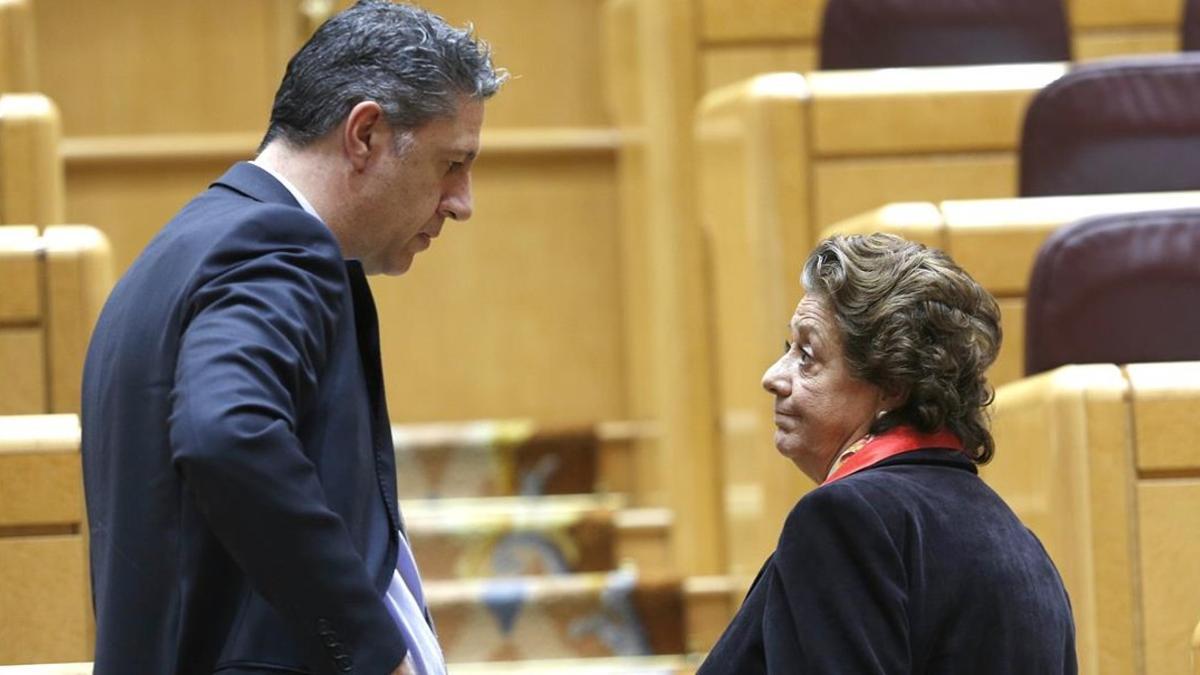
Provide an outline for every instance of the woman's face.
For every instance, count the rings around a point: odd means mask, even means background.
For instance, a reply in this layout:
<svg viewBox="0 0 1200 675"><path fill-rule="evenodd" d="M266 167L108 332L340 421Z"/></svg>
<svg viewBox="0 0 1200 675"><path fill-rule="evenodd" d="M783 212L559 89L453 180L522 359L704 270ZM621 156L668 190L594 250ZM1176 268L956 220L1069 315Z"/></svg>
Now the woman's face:
<svg viewBox="0 0 1200 675"><path fill-rule="evenodd" d="M866 434L877 412L885 409L885 397L879 388L853 375L845 358L839 329L833 316L821 300L807 294L798 305L790 325L790 339L785 352L765 373L762 382L764 388L775 396L775 444L779 451L794 462L809 478L818 483L824 480L833 462L840 452Z"/></svg>

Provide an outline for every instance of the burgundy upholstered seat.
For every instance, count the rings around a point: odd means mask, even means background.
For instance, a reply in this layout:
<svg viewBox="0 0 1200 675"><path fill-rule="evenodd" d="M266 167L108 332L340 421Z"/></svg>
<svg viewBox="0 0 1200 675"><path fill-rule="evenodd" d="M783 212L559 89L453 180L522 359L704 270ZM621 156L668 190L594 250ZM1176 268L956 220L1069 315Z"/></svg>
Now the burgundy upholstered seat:
<svg viewBox="0 0 1200 675"><path fill-rule="evenodd" d="M1200 189L1200 54L1171 54L1117 59L1081 65L1043 89L1033 98L1026 113L1020 151L1020 195L1027 196L1163 191Z"/></svg>
<svg viewBox="0 0 1200 675"><path fill-rule="evenodd" d="M1200 208L1104 216L1086 219L1060 229L1045 242L1036 258L1027 295L1025 367L1027 376L1071 363L1125 363L1200 360Z"/></svg>
<svg viewBox="0 0 1200 675"><path fill-rule="evenodd" d="M821 66L823 70L1058 61L1067 61L1071 58L1069 31L1062 0L829 0L826 6L821 33Z"/></svg>

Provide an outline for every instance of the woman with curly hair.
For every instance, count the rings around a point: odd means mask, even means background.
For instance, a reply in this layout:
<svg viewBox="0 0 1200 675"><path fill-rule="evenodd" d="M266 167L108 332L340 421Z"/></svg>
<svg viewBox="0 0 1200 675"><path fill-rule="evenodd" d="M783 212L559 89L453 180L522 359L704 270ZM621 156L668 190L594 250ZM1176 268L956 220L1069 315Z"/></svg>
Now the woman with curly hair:
<svg viewBox="0 0 1200 675"><path fill-rule="evenodd" d="M1060 674L1077 672L1072 614L1061 578L1039 541L976 473L993 456L994 446L983 411L993 397L984 375L1001 345L998 307L994 299L944 253L889 235L832 237L820 243L805 263L802 282L806 293L794 313L784 354L765 373L762 386L775 397L775 446L819 487L805 495L789 514L777 546L761 570L738 613L701 666L698 675L737 673L833 673Z"/></svg>

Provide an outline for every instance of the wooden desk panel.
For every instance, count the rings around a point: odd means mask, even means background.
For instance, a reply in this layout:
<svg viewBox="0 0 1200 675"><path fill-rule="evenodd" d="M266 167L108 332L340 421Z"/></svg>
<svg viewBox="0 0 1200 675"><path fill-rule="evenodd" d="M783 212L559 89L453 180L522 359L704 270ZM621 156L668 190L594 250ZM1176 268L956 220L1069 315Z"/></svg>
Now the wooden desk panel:
<svg viewBox="0 0 1200 675"><path fill-rule="evenodd" d="M90 598L86 580L88 576L85 546L82 535L0 537L0 628L0 664L80 661L91 658Z"/></svg>

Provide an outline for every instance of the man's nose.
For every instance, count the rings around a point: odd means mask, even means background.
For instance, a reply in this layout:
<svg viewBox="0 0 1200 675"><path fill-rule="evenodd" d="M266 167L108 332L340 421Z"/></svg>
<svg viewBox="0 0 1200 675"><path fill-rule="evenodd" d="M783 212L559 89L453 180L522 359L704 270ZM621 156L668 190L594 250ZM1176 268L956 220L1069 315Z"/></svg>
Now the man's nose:
<svg viewBox="0 0 1200 675"><path fill-rule="evenodd" d="M444 216L457 221L466 221L473 215L473 207L471 185L471 180L469 174L453 185L443 198L442 211Z"/></svg>

